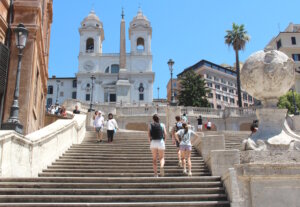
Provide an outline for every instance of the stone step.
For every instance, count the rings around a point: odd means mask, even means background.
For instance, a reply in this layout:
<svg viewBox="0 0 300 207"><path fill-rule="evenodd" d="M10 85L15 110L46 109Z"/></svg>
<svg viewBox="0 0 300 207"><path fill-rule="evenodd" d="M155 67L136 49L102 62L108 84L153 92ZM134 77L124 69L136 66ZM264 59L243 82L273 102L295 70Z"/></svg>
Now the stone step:
<svg viewBox="0 0 300 207"><path fill-rule="evenodd" d="M205 181L201 182L195 181L196 182L190 181L186 181L184 182L139 182L135 183L135 182L120 183L116 182L110 183L111 182L105 183L92 183L88 182L84 183L76 182L67 182L69 183L61 182L56 183L54 182L0 182L0 188L31 188L46 189L44 188L59 189L65 188L70 189L134 189L138 188L140 189L147 188L145 189L152 188L159 188L163 189L172 188L170 189L177 188L208 188L223 187L221 181ZM162 178L154 178L160 181L167 177ZM182 179L187 178L186 176Z"/></svg>
<svg viewBox="0 0 300 207"><path fill-rule="evenodd" d="M168 194L172 195L193 194L216 194L225 192L224 188L220 187L216 187L214 188L185 188L163 189L159 188L131 189L60 189L55 189L47 188L43 189L33 188L10 188L0 189L0 195L158 195L162 194L163 195Z"/></svg>
<svg viewBox="0 0 300 207"><path fill-rule="evenodd" d="M86 168L78 169L54 169L46 169L41 172L48 172L67 173L71 172L76 173L121 173L152 173L153 171L154 170L150 167L145 169L134 168L126 169L122 168L116 169L105 169L101 168L97 169L84 169ZM181 168L173 169L165 168L165 173L181 173L182 171L182 169ZM206 168L193 168L193 171L191 172L195 173L202 172L209 173L208 169Z"/></svg>
<svg viewBox="0 0 300 207"><path fill-rule="evenodd" d="M88 164L94 163L97 164L104 164L108 165L115 164L134 164L136 167L141 165L142 164L147 164L152 163L152 159L138 159L132 160L134 159L128 160L130 159L121 160L115 159L117 160L101 159L86 159L66 158L62 158L56 161L59 162L84 162ZM165 161L166 165L174 163L172 164L174 164L178 163L178 159L176 158L167 158L169 159L165 159ZM192 160L192 163L193 165L197 163L198 164L202 164L204 163L203 159L198 159L197 161L194 157Z"/></svg>
<svg viewBox="0 0 300 207"><path fill-rule="evenodd" d="M226 194L194 194L192 195L186 195L182 196L174 195L108 195L60 195L62 196L56 195L0 195L0 202L86 202L90 203L97 202L154 202L152 201L160 202L169 201L167 202L186 201L199 201L222 200L227 200Z"/></svg>
<svg viewBox="0 0 300 207"><path fill-rule="evenodd" d="M132 169L137 167L135 166L131 166L125 165L121 166L119 165L115 166L105 165L92 165L94 164L88 165L78 165L80 166L74 165L56 165L58 164L49 166L48 167L47 169L101 169L113 170L116 169ZM146 165L138 166L138 169L152 169L152 163L148 165ZM167 165L165 165L165 169L182 169L175 165L171 166ZM203 164L201 165L193 165L193 169L204 168L206 168L207 167Z"/></svg>
<svg viewBox="0 0 300 207"><path fill-rule="evenodd" d="M174 202L159 202L153 201L155 202L128 202L124 203L120 202L116 203L115 202L109 203L9 203L1 204L0 202L0 206L11 207L54 207L52 206L58 207L56 206L65 207L89 206L93 207L95 206L116 207L181 207L185 206L190 207L194 207L198 206L203 207L230 207L230 202L228 201L188 201L184 202L180 201Z"/></svg>
<svg viewBox="0 0 300 207"><path fill-rule="evenodd" d="M152 162L152 158L151 155L138 157L132 156L126 156L118 157L114 156L112 157L97 155L99 156L73 156L66 155L58 157L63 160L70 159L93 161L98 160L96 161L103 159L108 159L111 161L117 161L121 162L125 161L131 162L129 161L139 160L139 161L143 160L147 161L151 160ZM203 161L203 158L196 156L192 156L192 161L196 160L200 161ZM165 156L165 159L172 160L178 160L178 158L173 156Z"/></svg>
<svg viewBox="0 0 300 207"><path fill-rule="evenodd" d="M99 156L112 158L117 157L121 157L119 156L126 157L131 157L140 158L144 157L146 158L152 155L150 151L147 152L141 153L104 153L77 153L69 152L63 153L62 157L99 157ZM176 153L165 153L165 157L175 157L173 156L178 154ZM196 153L192 153L191 156L192 157L198 157L200 156Z"/></svg>
<svg viewBox="0 0 300 207"><path fill-rule="evenodd" d="M201 177L163 177L159 178L151 177L138 177L134 178L130 177L99 177L93 178L85 177L81 178L75 177L70 177L66 178L62 177L52 178L43 177L31 178L32 177L24 178L0 178L0 183L3 182L13 182L17 183L17 182L21 183L34 182L40 182L61 183L59 182L68 183L125 183L135 183L139 182L144 183L153 183L176 182L183 182L181 183L190 182L207 182L211 181L213 182L222 180L220 176L203 176Z"/></svg>
<svg viewBox="0 0 300 207"><path fill-rule="evenodd" d="M109 177L152 177L153 175L153 171L151 172L143 172L145 173L139 172L120 172L114 173L116 172L106 173L85 173L77 172L79 173L73 172L47 172L39 173L39 176L42 177L96 177L100 176ZM168 177L177 176L187 176L182 173L183 172L177 171L179 172L165 172L165 176L170 176ZM193 172L193 176L207 176L211 175L209 171L204 171L206 172Z"/></svg>

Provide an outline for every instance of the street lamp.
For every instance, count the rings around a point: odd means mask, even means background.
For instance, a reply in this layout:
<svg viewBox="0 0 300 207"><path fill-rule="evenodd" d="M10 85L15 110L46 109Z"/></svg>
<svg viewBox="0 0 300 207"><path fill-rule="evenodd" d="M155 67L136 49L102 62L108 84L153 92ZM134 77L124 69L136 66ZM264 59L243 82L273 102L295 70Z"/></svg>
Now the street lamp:
<svg viewBox="0 0 300 207"><path fill-rule="evenodd" d="M56 80L57 85L57 89L56 100L56 105L59 105L58 101L59 89L60 80Z"/></svg>
<svg viewBox="0 0 300 207"><path fill-rule="evenodd" d="M169 59L168 64L171 75L171 105L176 105L176 103L174 99L173 83L173 69L174 61L171 59Z"/></svg>
<svg viewBox="0 0 300 207"><path fill-rule="evenodd" d="M22 52L26 45L28 35L28 31L23 24L19 24L14 30L16 41L16 46L19 50L18 57L18 63L17 68L16 79L13 103L10 110L10 116L6 123L2 124L2 129L9 130L14 130L22 135L23 131L23 125L20 123L19 118L19 107L18 102L19 94L20 82L20 78L21 62L23 54Z"/></svg>
<svg viewBox="0 0 300 207"><path fill-rule="evenodd" d="M93 93L94 83L95 77L93 74L91 77L92 83L91 96L90 107L88 111L90 112L94 110L92 108L93 106Z"/></svg>

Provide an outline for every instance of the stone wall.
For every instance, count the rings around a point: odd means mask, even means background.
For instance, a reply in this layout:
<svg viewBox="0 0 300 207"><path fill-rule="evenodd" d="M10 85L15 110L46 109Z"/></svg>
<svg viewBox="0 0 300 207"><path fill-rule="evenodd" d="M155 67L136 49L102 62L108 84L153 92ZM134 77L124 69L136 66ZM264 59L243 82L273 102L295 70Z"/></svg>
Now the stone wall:
<svg viewBox="0 0 300 207"><path fill-rule="evenodd" d="M1 177L37 177L39 173L49 165L63 153L73 144L81 143L85 135L85 127L86 115L75 115L73 119L58 120L54 123L42 129L30 134L23 136L13 131L0 131L0 159Z"/></svg>
<svg viewBox="0 0 300 207"><path fill-rule="evenodd" d="M26 46L23 51L22 65L20 74L19 119L24 128L23 134L28 134L41 128L44 126L44 119L47 90L49 47L51 30L52 18L52 0L26 0L14 0L13 13L13 20L12 29L16 28L22 22L29 32ZM10 58L6 96L5 100L3 122L6 122L10 114L10 108L12 104L15 87L17 66L18 62L18 50L16 46L14 35L13 36L10 51Z"/></svg>

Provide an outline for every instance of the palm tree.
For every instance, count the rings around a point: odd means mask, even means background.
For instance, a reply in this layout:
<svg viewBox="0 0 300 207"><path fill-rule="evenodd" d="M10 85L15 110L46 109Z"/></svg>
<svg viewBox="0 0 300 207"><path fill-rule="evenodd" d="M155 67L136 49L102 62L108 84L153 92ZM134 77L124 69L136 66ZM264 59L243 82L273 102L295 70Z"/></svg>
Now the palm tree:
<svg viewBox="0 0 300 207"><path fill-rule="evenodd" d="M227 44L229 46L233 46L234 51L235 49L236 59L236 63L237 81L238 101L239 108L240 107L242 107L241 93L240 78L240 74L239 55L239 50L244 50L246 43L250 41L250 37L245 30L243 24L240 25L233 23L232 28L232 30L228 30L226 31L227 35L225 37L225 44Z"/></svg>

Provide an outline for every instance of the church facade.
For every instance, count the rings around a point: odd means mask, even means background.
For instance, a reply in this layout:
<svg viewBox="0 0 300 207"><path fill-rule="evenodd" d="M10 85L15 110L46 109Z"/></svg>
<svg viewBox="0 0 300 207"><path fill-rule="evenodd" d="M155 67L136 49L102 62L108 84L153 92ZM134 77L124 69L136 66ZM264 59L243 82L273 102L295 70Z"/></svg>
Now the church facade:
<svg viewBox="0 0 300 207"><path fill-rule="evenodd" d="M152 72L152 57L151 48L152 28L150 23L140 9L137 14L130 23L129 32L130 52L126 54L126 37L124 16L123 11L120 27L120 49L119 53L111 53L107 54L102 52L102 44L104 40L104 28L102 23L93 10L82 22L79 29L80 37L80 51L78 59L79 63L77 77L77 99L84 101L93 101L93 103L149 103L153 101L153 92L154 72Z"/></svg>

